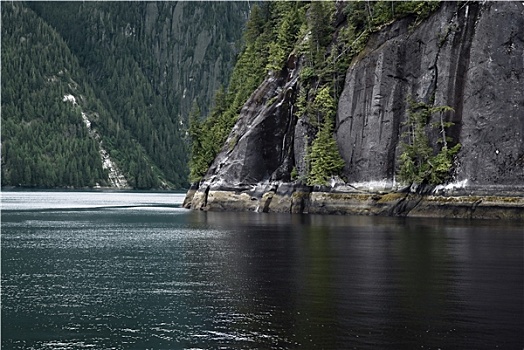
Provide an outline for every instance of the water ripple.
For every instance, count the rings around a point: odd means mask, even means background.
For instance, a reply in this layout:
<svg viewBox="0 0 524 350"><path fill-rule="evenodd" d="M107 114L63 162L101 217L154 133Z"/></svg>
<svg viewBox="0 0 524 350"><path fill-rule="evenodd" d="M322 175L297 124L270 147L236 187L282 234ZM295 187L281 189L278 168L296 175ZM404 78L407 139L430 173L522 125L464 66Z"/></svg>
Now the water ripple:
<svg viewBox="0 0 524 350"><path fill-rule="evenodd" d="M78 210L9 210L2 213L2 349L127 349L166 348L170 349L249 348L278 349L315 348L401 349L410 348L522 348L524 270L522 228L511 223L453 222L367 218L301 216L246 213L213 213L191 212L165 206L166 197L157 202L159 209L124 198L128 207Z"/></svg>

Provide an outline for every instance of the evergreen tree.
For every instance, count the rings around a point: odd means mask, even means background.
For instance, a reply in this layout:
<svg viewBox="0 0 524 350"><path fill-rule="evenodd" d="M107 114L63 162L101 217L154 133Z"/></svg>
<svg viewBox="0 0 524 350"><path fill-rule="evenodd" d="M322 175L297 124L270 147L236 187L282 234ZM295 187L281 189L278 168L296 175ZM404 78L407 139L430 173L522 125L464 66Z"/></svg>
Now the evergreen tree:
<svg viewBox="0 0 524 350"><path fill-rule="evenodd" d="M233 126L244 103L270 71L280 72L285 66L286 60L292 52L301 55L300 81L294 113L317 130L317 136L307 148L310 167L308 184L323 184L331 177L340 173L344 165L333 136L336 106L350 62L362 51L371 33L393 20L412 14L418 21L428 15L438 7L438 2L407 2L393 3L368 1L348 2L342 15L346 15L347 21L336 21L345 25L334 28L335 1L316 1L311 2L266 2L252 8L244 37L244 45L231 76L230 83L225 94L218 94L215 101L226 101L226 108L215 107L204 121L194 121L190 135L193 140L191 155L191 181L195 181L202 177L223 145Z"/></svg>
<svg viewBox="0 0 524 350"><path fill-rule="evenodd" d="M12 150L3 154L2 161L2 185L51 187L58 186L70 186L81 187L88 186L94 182L104 182L106 177L102 171L102 165L97 149L88 146L96 141L90 139L83 125L80 110L70 102L64 100L64 90L75 90L76 84L72 72L80 70L67 45L53 29L45 23L22 3L4 3L2 10L2 115L2 149ZM58 165L65 159L70 161L91 158L98 160L88 165L86 162L67 168ZM96 169L99 176L93 178L93 169ZM60 143L66 143L68 147L56 147ZM59 183L58 179L65 181Z"/></svg>
<svg viewBox="0 0 524 350"><path fill-rule="evenodd" d="M322 185L326 183L330 177L339 175L345 164L339 153L336 141L333 136L333 128L336 111L336 106L334 98L331 95L329 87L325 86L318 93L315 98L313 106L317 116L318 121L321 126L316 137L313 141L308 157L310 169L308 176L308 185Z"/></svg>
<svg viewBox="0 0 524 350"><path fill-rule="evenodd" d="M300 3L288 1L283 1L279 2L276 2L274 9L275 14L274 25L276 29L274 34L275 40L268 42L268 51L269 52L267 69L277 71L281 70L288 56L294 48L299 32L301 21L303 21Z"/></svg>
<svg viewBox="0 0 524 350"><path fill-rule="evenodd" d="M315 66L321 65L324 60L326 48L331 41L332 40L331 35L333 32L333 28L331 25L331 17L334 12L334 7L332 2L328 1L312 1L310 9L310 20L309 20L311 36L309 41L311 58Z"/></svg>
<svg viewBox="0 0 524 350"><path fill-rule="evenodd" d="M412 183L421 184L425 183L434 184L440 184L444 182L449 178L453 163L454 157L460 149L461 145L457 144L452 147L448 147L448 142L454 141L446 137L446 129L454 124L452 123L444 123L442 117L443 113L453 111L449 106L431 106L422 102L417 102L409 100L408 116L405 125L408 129L402 134L406 142L402 143L403 152L400 157L399 180L408 183ZM435 126L439 127L442 137L439 141L440 146L435 145L435 148L439 148L435 155L434 148L430 145L427 128L428 123L432 116L437 113L440 114L440 122Z"/></svg>

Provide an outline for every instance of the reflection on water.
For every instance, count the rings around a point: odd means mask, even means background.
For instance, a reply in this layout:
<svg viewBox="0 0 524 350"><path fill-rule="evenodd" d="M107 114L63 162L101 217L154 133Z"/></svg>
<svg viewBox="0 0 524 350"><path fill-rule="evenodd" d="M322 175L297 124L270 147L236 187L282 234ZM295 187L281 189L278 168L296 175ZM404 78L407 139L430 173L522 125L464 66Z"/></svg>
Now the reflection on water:
<svg viewBox="0 0 524 350"><path fill-rule="evenodd" d="M146 199L110 194L84 195L85 203L101 205L79 207L78 196L54 193L60 206L45 207L34 198L31 209L11 198L11 206L2 213L2 349L52 349L93 348L97 349L278 348L372 349L383 348L412 349L417 348L446 349L523 348L523 231L517 223L354 217L287 215L251 213L210 213L186 211L179 208L182 196L173 194L147 194Z"/></svg>

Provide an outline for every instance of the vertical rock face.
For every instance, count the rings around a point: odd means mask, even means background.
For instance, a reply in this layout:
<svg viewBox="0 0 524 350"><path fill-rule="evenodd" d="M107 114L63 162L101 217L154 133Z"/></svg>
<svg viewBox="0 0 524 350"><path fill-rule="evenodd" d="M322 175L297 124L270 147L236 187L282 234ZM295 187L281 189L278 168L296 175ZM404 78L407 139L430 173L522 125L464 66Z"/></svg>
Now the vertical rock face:
<svg viewBox="0 0 524 350"><path fill-rule="evenodd" d="M459 137L464 149L459 155L458 179L468 179L480 185L522 185L524 181L524 2L504 2L502 3L492 3L484 11L476 24L475 39L471 41L470 58L466 70L462 94L456 101L462 112L462 129Z"/></svg>
<svg viewBox="0 0 524 350"><path fill-rule="evenodd" d="M494 3L445 3L439 11L414 30L410 30L408 20L397 22L371 40L364 54L348 70L345 87L339 102L336 136L341 154L346 162L346 176L350 182L393 180L401 150L400 144L408 97L423 102L451 106L455 111L445 116L447 120L455 123L450 132L451 137L462 144L457 163L455 180L467 180L470 185L515 185L524 183L524 5L520 2L498 2ZM433 141L439 136L434 134Z"/></svg>

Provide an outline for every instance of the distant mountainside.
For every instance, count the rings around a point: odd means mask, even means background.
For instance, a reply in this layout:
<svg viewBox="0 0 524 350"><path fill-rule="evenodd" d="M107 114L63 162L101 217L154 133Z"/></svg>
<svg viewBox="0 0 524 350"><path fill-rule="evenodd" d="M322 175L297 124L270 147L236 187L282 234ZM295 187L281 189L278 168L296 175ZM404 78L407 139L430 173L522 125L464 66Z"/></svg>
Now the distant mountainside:
<svg viewBox="0 0 524 350"><path fill-rule="evenodd" d="M241 35L251 5L245 2L1 2L2 34L2 79L1 83L2 131L2 186L53 187L87 187L104 186L134 188L186 188L188 184L188 115L193 106L199 106L200 116L208 112L215 92L228 83L229 73L241 46Z"/></svg>

